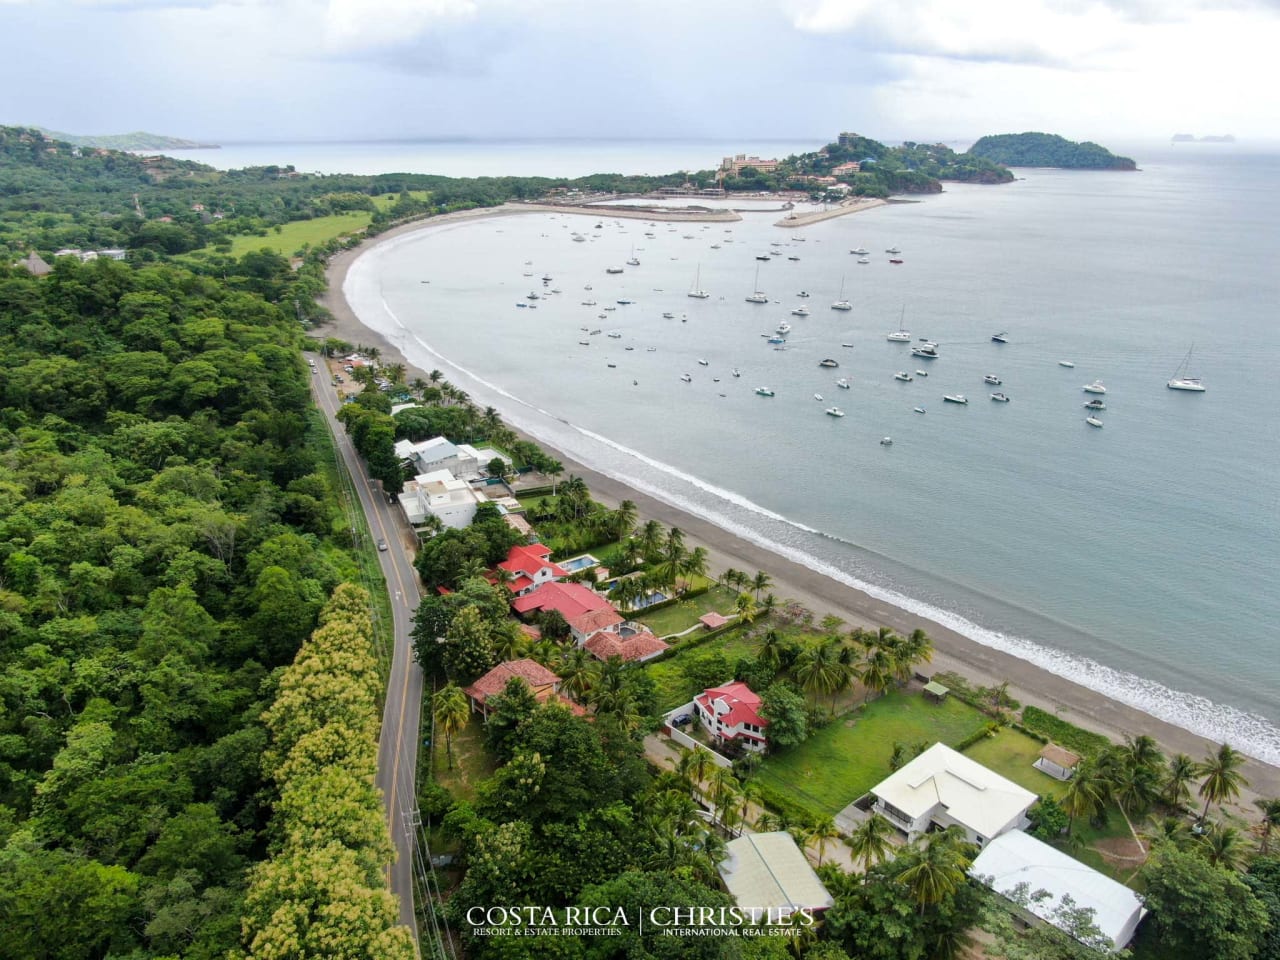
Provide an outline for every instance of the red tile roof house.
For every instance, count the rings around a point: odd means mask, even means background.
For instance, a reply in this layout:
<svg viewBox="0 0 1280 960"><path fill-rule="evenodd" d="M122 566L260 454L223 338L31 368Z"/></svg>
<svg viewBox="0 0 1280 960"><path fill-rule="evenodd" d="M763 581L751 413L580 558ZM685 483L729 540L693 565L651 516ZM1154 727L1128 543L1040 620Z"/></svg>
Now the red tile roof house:
<svg viewBox="0 0 1280 960"><path fill-rule="evenodd" d="M769 722L760 715L761 698L744 683L734 682L718 688L709 688L694 698L695 707L701 721L715 739L726 742L737 742L745 749L762 752L768 746L764 730Z"/></svg>
<svg viewBox="0 0 1280 960"><path fill-rule="evenodd" d="M473 711L479 712L487 718L486 704L489 698L501 695L511 677L518 677L528 685L539 704L553 699L563 703L579 716L585 715L586 710L559 694L560 678L547 668L531 659L520 659L499 664L464 690L471 701Z"/></svg>
<svg viewBox="0 0 1280 960"><path fill-rule="evenodd" d="M498 567L510 573L515 578L507 582L507 586L515 596L520 597L526 595L545 583L557 581L566 576L568 572L549 560L550 549L540 543L531 545L518 545L511 548L505 561L499 563Z"/></svg>
<svg viewBox="0 0 1280 960"><path fill-rule="evenodd" d="M610 628L622 623L623 619L608 601L582 584L553 581L542 584L530 592L513 600L511 606L517 614L523 615L542 610L556 610L562 615L569 626L575 642L580 646L596 631Z"/></svg>
<svg viewBox="0 0 1280 960"><path fill-rule="evenodd" d="M516 614L524 615L541 610L557 610L565 619L575 643L602 660L615 655L627 660L641 661L649 659L666 650L668 646L641 625L624 619L608 601L582 584L569 582L549 581L514 599L511 605Z"/></svg>

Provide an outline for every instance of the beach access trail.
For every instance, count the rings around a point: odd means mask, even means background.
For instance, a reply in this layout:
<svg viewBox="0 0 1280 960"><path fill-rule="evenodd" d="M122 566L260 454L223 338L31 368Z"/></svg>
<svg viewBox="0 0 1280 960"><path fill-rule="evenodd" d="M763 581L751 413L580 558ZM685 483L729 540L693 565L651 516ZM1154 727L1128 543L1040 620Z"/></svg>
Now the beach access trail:
<svg viewBox="0 0 1280 960"><path fill-rule="evenodd" d="M584 478L594 498L612 508L625 499L636 503L641 517L682 529L691 545L708 548L710 570L763 570L773 578L775 596L793 599L812 610L818 619L829 613L841 618L846 625L871 628L886 625L903 636L920 627L934 640L933 671L957 671L975 684L996 685L1008 681L1010 694L1025 704L1035 705L1081 727L1104 734L1121 743L1125 735L1151 735L1168 754L1185 753L1198 761L1217 751L1218 744L995 648L985 646L938 623L876 599L596 471L539 441L571 473ZM408 379L428 376L377 331L363 325L343 296L343 285L352 262L371 246L393 237L444 223L547 210L522 204L509 204L500 207L454 213L397 227L333 257L328 267L328 290L321 300L335 318L322 334L379 348L383 362L405 364ZM1230 810L1254 820L1253 796L1280 797L1280 768L1250 758L1243 771L1251 786ZM666 219L659 212L645 213L648 220Z"/></svg>

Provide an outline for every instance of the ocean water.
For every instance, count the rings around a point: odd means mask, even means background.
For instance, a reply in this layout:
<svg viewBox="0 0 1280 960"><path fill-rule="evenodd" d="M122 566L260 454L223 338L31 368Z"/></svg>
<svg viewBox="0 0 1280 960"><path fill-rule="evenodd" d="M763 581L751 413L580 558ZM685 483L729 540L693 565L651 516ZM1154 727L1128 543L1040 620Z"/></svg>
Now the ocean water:
<svg viewBox="0 0 1280 960"><path fill-rule="evenodd" d="M1138 174L1024 170L1016 183L995 187L948 185L944 193L791 230L775 227L779 211L757 209L735 224L687 224L533 214L438 227L390 241L359 258L345 288L358 313L426 368L439 367L476 400L583 461L821 571L1209 737L1280 763L1280 589L1280 432L1274 309L1280 300L1279 153L1198 145L1138 151ZM939 343L939 360L921 360L884 336L900 324ZM1082 385L1099 378L1107 386L1103 429L1086 426ZM1191 368L1208 386L1204 395L1170 391L1164 385L1194 344ZM784 351L764 339L784 318L793 325ZM768 305L746 303L758 275ZM919 369L930 374L902 384L892 375ZM830 310L842 287L852 312ZM711 299L688 299L695 277ZM633 252L642 264L610 276ZM942 401L956 391L970 397L966 407ZM872 252L865 266L849 251L860 245ZM888 264L890 246L901 247L903 265ZM1013 398L1007 405L988 400L997 388ZM847 413L839 420L822 413L834 403Z"/></svg>

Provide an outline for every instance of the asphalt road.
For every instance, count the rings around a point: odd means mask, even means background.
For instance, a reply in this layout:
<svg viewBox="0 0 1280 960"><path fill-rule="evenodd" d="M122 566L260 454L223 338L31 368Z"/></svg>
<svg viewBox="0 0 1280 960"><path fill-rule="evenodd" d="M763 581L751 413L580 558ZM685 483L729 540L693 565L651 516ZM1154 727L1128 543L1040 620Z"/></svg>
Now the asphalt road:
<svg viewBox="0 0 1280 960"><path fill-rule="evenodd" d="M407 548L413 537L398 506L390 505L379 485L370 480L342 424L335 419L340 403L322 358L306 355L316 361L318 371L312 375L312 393L334 437L336 447L350 475L373 537L384 539L390 549L377 554L389 590L395 639L380 737L376 781L385 798L389 831L397 853L396 861L388 867L388 881L400 904L400 921L418 933L414 907L413 863L415 826L409 817L417 805L414 793L424 675L412 655L410 629L420 597L417 577Z"/></svg>

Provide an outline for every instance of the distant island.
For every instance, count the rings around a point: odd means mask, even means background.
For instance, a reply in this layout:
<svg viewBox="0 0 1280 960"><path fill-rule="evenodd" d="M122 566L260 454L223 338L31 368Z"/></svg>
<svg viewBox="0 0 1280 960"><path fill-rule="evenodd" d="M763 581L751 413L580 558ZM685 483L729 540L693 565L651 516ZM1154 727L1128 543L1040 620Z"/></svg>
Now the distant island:
<svg viewBox="0 0 1280 960"><path fill-rule="evenodd" d="M1192 134L1182 133L1178 133L1172 136L1172 142L1177 143L1189 142L1196 143L1234 143L1236 139L1232 134L1216 135L1196 136Z"/></svg>
<svg viewBox="0 0 1280 960"><path fill-rule="evenodd" d="M1023 167L1052 167L1070 169L1116 170L1137 170L1135 160L1113 154L1105 148L1093 142L1074 142L1057 135L1035 132L1018 134L990 135L981 138L970 147L968 153L1003 165Z"/></svg>
<svg viewBox="0 0 1280 960"><path fill-rule="evenodd" d="M76 146L133 152L184 149L218 149L220 145L193 141L180 138L139 131L124 134L106 135L75 135L36 127L40 132L53 139L63 141Z"/></svg>

